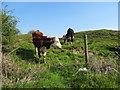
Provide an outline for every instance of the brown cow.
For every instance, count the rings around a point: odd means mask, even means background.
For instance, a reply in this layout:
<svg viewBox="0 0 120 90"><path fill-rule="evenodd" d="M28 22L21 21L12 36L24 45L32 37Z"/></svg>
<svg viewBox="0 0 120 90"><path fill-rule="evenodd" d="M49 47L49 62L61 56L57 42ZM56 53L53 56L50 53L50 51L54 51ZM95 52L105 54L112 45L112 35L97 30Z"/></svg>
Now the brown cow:
<svg viewBox="0 0 120 90"><path fill-rule="evenodd" d="M38 30L36 32L35 30L32 34L32 38L39 38L45 36L47 39L47 36L43 34L43 33ZM37 56L37 50L35 46L35 53Z"/></svg>
<svg viewBox="0 0 120 90"><path fill-rule="evenodd" d="M33 39L33 43L35 47L35 54L37 50L38 52L39 59L42 55L44 57L44 61L46 64L46 62L45 58L47 49L49 49L51 45L52 46L57 46L58 48L62 48L62 46L60 42L58 37L53 37L41 36L44 34L39 34L38 36L38 34L34 36ZM39 32L40 32L40 31L39 30Z"/></svg>

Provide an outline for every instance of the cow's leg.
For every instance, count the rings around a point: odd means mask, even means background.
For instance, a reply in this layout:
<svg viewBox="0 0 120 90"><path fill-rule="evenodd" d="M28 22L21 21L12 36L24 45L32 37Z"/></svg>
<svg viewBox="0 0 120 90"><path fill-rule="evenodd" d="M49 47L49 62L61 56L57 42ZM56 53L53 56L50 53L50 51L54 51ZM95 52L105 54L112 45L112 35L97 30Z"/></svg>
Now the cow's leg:
<svg viewBox="0 0 120 90"><path fill-rule="evenodd" d="M41 58L40 52L40 48L37 48L38 52L39 60L39 65L40 63L40 56Z"/></svg>
<svg viewBox="0 0 120 90"><path fill-rule="evenodd" d="M46 63L46 50L47 50L45 46L44 48L43 55L44 59L44 63Z"/></svg>
<svg viewBox="0 0 120 90"><path fill-rule="evenodd" d="M69 42L70 44L71 41L69 37L67 40L67 42Z"/></svg>
<svg viewBox="0 0 120 90"><path fill-rule="evenodd" d="M65 40L64 38L64 42L65 44Z"/></svg>
<svg viewBox="0 0 120 90"><path fill-rule="evenodd" d="M70 42L71 45L73 43L73 39L71 39Z"/></svg>
<svg viewBox="0 0 120 90"><path fill-rule="evenodd" d="M43 55L44 59L44 63L46 63L46 53L45 51Z"/></svg>
<svg viewBox="0 0 120 90"><path fill-rule="evenodd" d="M65 39L65 44L67 40L68 39Z"/></svg>
<svg viewBox="0 0 120 90"><path fill-rule="evenodd" d="M64 39L64 43L66 43L66 39Z"/></svg>
<svg viewBox="0 0 120 90"><path fill-rule="evenodd" d="M35 48L35 52L34 52L36 55L36 46Z"/></svg>
<svg viewBox="0 0 120 90"><path fill-rule="evenodd" d="M35 55L39 54L38 53L38 50L36 46L35 48Z"/></svg>
<svg viewBox="0 0 120 90"><path fill-rule="evenodd" d="M73 42L73 37L72 35L70 41L72 45Z"/></svg>
<svg viewBox="0 0 120 90"><path fill-rule="evenodd" d="M69 42L69 39L67 39L67 42Z"/></svg>

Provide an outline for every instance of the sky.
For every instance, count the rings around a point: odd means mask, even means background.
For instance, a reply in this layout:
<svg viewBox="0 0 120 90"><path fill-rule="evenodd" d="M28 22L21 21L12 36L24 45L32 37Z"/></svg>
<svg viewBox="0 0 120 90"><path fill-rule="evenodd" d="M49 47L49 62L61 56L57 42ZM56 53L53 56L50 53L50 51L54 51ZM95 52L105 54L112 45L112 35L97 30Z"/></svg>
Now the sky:
<svg viewBox="0 0 120 90"><path fill-rule="evenodd" d="M34 30L39 30L48 36L56 36L61 37L65 34L66 34L68 28L72 28L75 32L86 31L92 30L107 29L118 29L118 3L116 2L4 2L3 5L8 5L7 10L15 9L13 15L20 21L17 25L17 27L21 32L23 34L27 34L29 31Z"/></svg>

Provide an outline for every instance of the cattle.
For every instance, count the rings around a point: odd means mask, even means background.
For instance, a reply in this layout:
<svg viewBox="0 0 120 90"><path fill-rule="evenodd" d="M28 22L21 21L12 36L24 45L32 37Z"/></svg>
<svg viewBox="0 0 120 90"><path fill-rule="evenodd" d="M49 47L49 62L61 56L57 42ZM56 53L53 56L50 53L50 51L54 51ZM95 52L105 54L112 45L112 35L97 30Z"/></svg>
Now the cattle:
<svg viewBox="0 0 120 90"><path fill-rule="evenodd" d="M47 36L43 34L43 33L38 30L34 31L32 34L32 38L36 38L43 37L43 36L47 38ZM35 46L35 53L37 56L37 50Z"/></svg>
<svg viewBox="0 0 120 90"><path fill-rule="evenodd" d="M65 35L63 35L64 44L67 40L67 42L73 43L74 34L74 30L70 28L67 30L67 34Z"/></svg>
<svg viewBox="0 0 120 90"><path fill-rule="evenodd" d="M44 36L44 35L39 33L39 36L38 34L34 36L33 34L35 33L32 34L33 39L33 43L35 47L35 54L37 51L39 58L43 56L44 58L44 63L46 63L45 56L46 58L46 54L47 48L48 50L51 46L55 46L59 48L62 48L62 46L60 42L58 37L50 37ZM40 32L40 31L39 30L39 32Z"/></svg>

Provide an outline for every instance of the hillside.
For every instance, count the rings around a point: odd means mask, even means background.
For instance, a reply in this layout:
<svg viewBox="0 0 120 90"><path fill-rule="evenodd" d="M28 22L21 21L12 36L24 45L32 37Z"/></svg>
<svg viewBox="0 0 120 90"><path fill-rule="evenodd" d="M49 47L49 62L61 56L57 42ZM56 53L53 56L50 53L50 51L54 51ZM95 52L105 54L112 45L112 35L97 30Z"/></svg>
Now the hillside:
<svg viewBox="0 0 120 90"><path fill-rule="evenodd" d="M80 32L75 33L74 43L72 44L67 43L63 43L63 40L61 38L60 40L63 47L62 49L54 48L56 47L51 47L47 52L46 61L47 61L46 65L45 63L38 64L38 56L34 55L34 47L32 43L32 38L30 34L20 35L17 38L18 42L17 40L16 50L11 52L7 57L3 57L4 63L3 61L4 77L3 83L3 88L117 88L119 87L118 74L120 74L118 71L118 65L119 61L118 59L120 55L120 47L118 44L119 35L118 37L118 31L106 30L96 30L92 31L88 31ZM83 39L84 34L88 34L88 44L89 58L90 62L89 65L89 69L87 72L83 72L79 73L77 69L85 67L84 45L84 37Z"/></svg>

